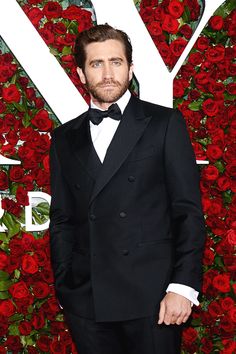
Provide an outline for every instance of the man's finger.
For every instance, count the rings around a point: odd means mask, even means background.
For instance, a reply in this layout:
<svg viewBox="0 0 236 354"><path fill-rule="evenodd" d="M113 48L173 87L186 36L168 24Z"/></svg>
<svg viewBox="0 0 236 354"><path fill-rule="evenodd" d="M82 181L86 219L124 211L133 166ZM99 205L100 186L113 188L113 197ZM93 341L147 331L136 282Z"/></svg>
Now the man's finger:
<svg viewBox="0 0 236 354"><path fill-rule="evenodd" d="M164 320L165 314L165 303L162 301L160 304L159 318L158 323L158 324L162 324Z"/></svg>

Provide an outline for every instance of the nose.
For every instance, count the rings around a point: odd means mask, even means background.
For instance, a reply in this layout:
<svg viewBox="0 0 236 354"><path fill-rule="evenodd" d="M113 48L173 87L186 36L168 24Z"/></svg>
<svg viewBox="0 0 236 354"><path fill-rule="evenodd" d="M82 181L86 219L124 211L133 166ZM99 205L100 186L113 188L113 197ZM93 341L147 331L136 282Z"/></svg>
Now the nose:
<svg viewBox="0 0 236 354"><path fill-rule="evenodd" d="M106 62L103 68L103 75L104 79L111 79L113 76L113 72L112 68L111 63L108 62L107 64Z"/></svg>

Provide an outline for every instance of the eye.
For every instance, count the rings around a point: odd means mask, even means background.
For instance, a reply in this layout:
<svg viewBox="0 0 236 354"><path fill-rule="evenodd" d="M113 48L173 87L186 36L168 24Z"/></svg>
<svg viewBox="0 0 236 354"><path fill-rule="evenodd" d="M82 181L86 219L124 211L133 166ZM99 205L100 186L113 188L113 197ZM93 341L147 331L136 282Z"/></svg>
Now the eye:
<svg viewBox="0 0 236 354"><path fill-rule="evenodd" d="M100 61L95 61L90 65L94 68L97 68L102 66L102 62Z"/></svg>
<svg viewBox="0 0 236 354"><path fill-rule="evenodd" d="M115 66L120 66L121 65L121 61L117 60L113 61L112 60L112 64Z"/></svg>

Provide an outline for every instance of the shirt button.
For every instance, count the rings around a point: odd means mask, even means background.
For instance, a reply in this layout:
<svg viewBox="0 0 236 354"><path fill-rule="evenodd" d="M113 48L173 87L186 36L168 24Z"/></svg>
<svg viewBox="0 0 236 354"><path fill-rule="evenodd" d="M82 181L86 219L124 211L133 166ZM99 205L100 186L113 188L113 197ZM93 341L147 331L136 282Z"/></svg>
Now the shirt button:
<svg viewBox="0 0 236 354"><path fill-rule="evenodd" d="M135 177L131 175L131 176L128 177L128 181L130 182L134 182L135 181Z"/></svg>
<svg viewBox="0 0 236 354"><path fill-rule="evenodd" d="M93 221L97 218L96 217L94 214L90 214L90 220Z"/></svg>
<svg viewBox="0 0 236 354"><path fill-rule="evenodd" d="M123 250L122 251L123 255L126 256L129 254L129 250L125 249Z"/></svg>
<svg viewBox="0 0 236 354"><path fill-rule="evenodd" d="M121 213L119 214L121 218L125 218L127 214L126 213L122 211L123 212L119 212Z"/></svg>

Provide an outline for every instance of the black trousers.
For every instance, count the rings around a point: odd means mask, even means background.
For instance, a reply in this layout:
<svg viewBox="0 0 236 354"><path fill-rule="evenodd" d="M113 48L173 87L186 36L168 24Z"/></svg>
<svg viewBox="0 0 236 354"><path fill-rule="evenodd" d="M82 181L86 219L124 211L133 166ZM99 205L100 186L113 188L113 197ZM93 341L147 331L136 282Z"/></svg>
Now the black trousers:
<svg viewBox="0 0 236 354"><path fill-rule="evenodd" d="M96 322L93 320L82 318L69 313L65 313L65 318L70 330L79 354L180 354L182 326L172 325L168 326L164 325L158 325L156 322L156 318L143 318L125 321L113 322Z"/></svg>

